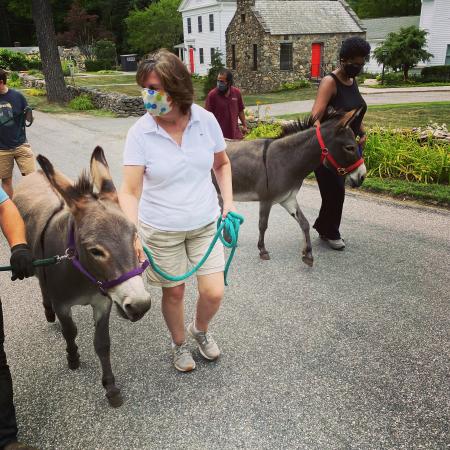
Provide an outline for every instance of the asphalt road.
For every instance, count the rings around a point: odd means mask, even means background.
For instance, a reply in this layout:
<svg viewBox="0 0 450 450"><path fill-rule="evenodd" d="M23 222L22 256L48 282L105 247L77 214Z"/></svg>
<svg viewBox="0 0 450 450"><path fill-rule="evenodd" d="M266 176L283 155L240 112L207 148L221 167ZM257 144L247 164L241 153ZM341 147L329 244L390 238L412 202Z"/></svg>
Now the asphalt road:
<svg viewBox="0 0 450 450"><path fill-rule="evenodd" d="M348 246L344 253L328 250L313 231L314 268L305 267L300 258L300 230L280 207L273 208L266 241L273 260L260 262L257 251L257 204L238 204L246 219L223 306L211 328L224 353L217 363L205 363L196 351L197 371L180 375L171 366L168 335L161 315L158 289L152 289L153 307L143 320L133 324L113 315L111 323L113 369L126 401L117 411L108 407L100 381L100 368L92 346L93 332L91 309L85 306L73 309L78 328L82 368L73 373L66 367L65 348L59 325L45 322L37 279L12 283L4 272L0 275L7 339L6 348L13 376L21 438L43 449L68 450L179 449L445 449L450 447L449 423L450 325L449 310L450 212L408 205L350 192L346 200L342 230ZM57 117L36 113L36 122L29 130L30 141L36 153L43 153L68 175L75 176L88 164L89 154L97 143L104 146L116 180L120 178L121 151L125 130L135 119ZM313 222L320 203L316 186L305 186L300 195L306 216ZM193 314L195 290L190 284L186 297L187 318ZM7 263L9 254L4 241L0 243L0 261Z"/></svg>

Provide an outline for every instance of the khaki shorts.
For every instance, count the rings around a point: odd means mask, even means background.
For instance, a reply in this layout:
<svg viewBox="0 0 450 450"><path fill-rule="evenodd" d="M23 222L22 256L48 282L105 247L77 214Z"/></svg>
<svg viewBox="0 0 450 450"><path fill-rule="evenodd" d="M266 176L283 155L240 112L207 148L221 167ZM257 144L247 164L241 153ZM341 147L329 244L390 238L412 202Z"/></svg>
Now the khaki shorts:
<svg viewBox="0 0 450 450"><path fill-rule="evenodd" d="M170 275L177 276L184 274L189 270L189 263L193 266L197 264L205 254L216 232L216 223L214 222L198 229L190 231L162 231L140 222L139 230L142 241L150 250L156 263L162 270ZM218 240L210 255L201 268L196 273L196 275L205 275L222 272L224 271L224 251L223 244ZM150 267L146 272L148 281L152 286L167 287L172 287L183 284L186 281L181 281L175 282L166 280L154 272Z"/></svg>
<svg viewBox="0 0 450 450"><path fill-rule="evenodd" d="M30 145L25 143L12 150L0 150L0 179L4 179L12 177L14 165L14 160L15 160L22 175L27 175L34 172L36 169L35 162L35 158Z"/></svg>

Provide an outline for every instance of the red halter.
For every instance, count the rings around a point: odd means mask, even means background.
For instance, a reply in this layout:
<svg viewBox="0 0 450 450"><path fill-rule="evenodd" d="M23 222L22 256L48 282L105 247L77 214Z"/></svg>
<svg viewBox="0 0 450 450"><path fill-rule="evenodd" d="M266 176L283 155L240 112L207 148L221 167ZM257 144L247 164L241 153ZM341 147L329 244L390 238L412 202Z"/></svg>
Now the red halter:
<svg viewBox="0 0 450 450"><path fill-rule="evenodd" d="M320 159L321 165L326 158L330 164L334 167L339 175L344 176L357 168L364 163L364 159L362 157L353 164L345 168L340 166L329 152L324 142L320 129L320 125L316 125L316 135L320 146L322 151L321 156L321 161Z"/></svg>

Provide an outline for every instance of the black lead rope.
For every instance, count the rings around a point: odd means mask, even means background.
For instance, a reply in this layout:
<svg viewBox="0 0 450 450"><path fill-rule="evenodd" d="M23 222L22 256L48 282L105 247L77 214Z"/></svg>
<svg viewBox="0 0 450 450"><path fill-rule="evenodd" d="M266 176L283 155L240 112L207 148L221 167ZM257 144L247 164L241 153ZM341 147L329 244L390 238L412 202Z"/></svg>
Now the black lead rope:
<svg viewBox="0 0 450 450"><path fill-rule="evenodd" d="M269 190L269 179L268 175L267 158L268 149L270 145L272 142L272 140L268 139L266 139L264 143L263 152L263 161L265 169L266 177L266 186L268 192Z"/></svg>

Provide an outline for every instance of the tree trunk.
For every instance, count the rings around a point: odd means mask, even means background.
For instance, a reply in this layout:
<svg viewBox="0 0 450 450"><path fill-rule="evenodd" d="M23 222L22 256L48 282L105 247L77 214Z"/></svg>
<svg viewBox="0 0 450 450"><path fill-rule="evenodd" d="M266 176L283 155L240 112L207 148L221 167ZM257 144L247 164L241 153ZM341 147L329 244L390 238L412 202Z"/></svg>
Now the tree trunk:
<svg viewBox="0 0 450 450"><path fill-rule="evenodd" d="M66 87L57 46L52 12L49 0L32 0L32 15L35 26L45 80L47 93L47 98L49 102L64 103L69 100L69 94Z"/></svg>
<svg viewBox="0 0 450 450"><path fill-rule="evenodd" d="M405 65L407 64L403 65L403 69L404 81L407 81L408 79L409 65Z"/></svg>

